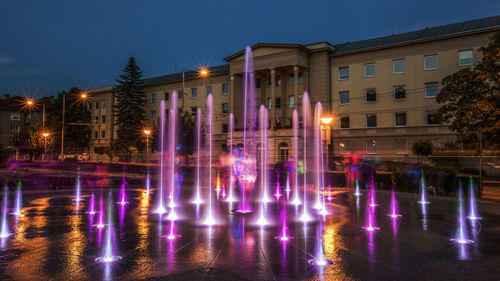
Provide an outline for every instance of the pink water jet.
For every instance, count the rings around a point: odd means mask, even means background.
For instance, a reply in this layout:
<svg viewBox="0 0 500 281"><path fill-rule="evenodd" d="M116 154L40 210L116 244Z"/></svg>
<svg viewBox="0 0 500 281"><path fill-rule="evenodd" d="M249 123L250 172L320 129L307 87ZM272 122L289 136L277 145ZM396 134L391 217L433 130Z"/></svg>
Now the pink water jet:
<svg viewBox="0 0 500 281"><path fill-rule="evenodd" d="M370 190L369 194L370 198L370 202L369 206L373 208L378 206L377 202L376 201L376 192L374 182L374 174L372 174L370 182Z"/></svg>
<svg viewBox="0 0 500 281"><path fill-rule="evenodd" d="M261 163L261 194L262 196L260 204L260 215L257 224L261 226L264 226L268 224L268 221L265 215L265 204L269 202L270 200L267 194L267 184L268 186L267 177L267 139L267 134L268 114L267 109L262 104L259 109L259 125L261 141L260 159Z"/></svg>
<svg viewBox="0 0 500 281"><path fill-rule="evenodd" d="M167 212L164 206L164 174L165 156L164 152L165 142L165 101L161 99L160 104L160 118L159 123L160 141L159 145L160 149L160 155L159 178L159 192L157 196L157 206L154 212L161 215Z"/></svg>
<svg viewBox="0 0 500 281"><path fill-rule="evenodd" d="M322 151L321 128L321 123L322 107L320 102L315 104L313 127L314 141L313 145L314 151L313 155L314 164L313 162L315 173L316 179L316 200L313 208L319 210L323 209L323 203L321 199L321 190L323 187L323 175L324 171L322 165Z"/></svg>
<svg viewBox="0 0 500 281"><path fill-rule="evenodd" d="M207 213L204 222L205 225L210 226L217 224L214 217L212 207L213 209L212 202L212 163L213 129L213 98L211 93L207 97L207 111L206 109L207 115L207 132L209 152L208 167L209 174L208 179L209 181L207 190L209 194L209 201L207 205Z"/></svg>
<svg viewBox="0 0 500 281"><path fill-rule="evenodd" d="M15 211L11 214L18 216L20 216L22 213L22 185L20 181L19 181L17 186L15 202Z"/></svg>
<svg viewBox="0 0 500 281"><path fill-rule="evenodd" d="M299 159L298 155L299 139L298 135L299 125L298 111L294 108L292 122L293 120L293 136L294 158L294 187L295 189L294 193L294 197L291 203L292 204L296 206L298 206L302 204L299 197L299 170L298 165Z"/></svg>
<svg viewBox="0 0 500 281"><path fill-rule="evenodd" d="M362 228L365 230L371 232L378 230L380 229L375 225L374 207L373 209L371 206L368 208L366 208L367 215L366 216L366 225Z"/></svg>
<svg viewBox="0 0 500 281"><path fill-rule="evenodd" d="M94 191L93 193L92 191L89 205L89 209L88 214L93 215L96 213L95 208L95 202Z"/></svg>
<svg viewBox="0 0 500 281"><path fill-rule="evenodd" d="M177 94L178 94L175 90L172 94L170 104L171 106L169 116L168 144L169 146L168 150L169 156L169 163L168 168L169 176L170 194L169 198L170 198L169 206L170 210L167 219L172 221L179 219L175 211L176 204L175 203L175 191L176 183L175 168L176 148L177 112L178 112L177 107Z"/></svg>
<svg viewBox="0 0 500 281"><path fill-rule="evenodd" d="M125 187L127 183L124 178L122 181L120 192L120 198L121 198L118 204L123 205L127 204L128 202L126 200L126 192Z"/></svg>
<svg viewBox="0 0 500 281"><path fill-rule="evenodd" d="M394 219L395 219L402 216L399 213L398 215L397 206L397 199L396 201L394 186L391 191L391 204L390 202L391 213L387 215L389 216Z"/></svg>
<svg viewBox="0 0 500 281"><path fill-rule="evenodd" d="M236 202L236 198L234 194L234 161L233 145L234 123L234 117L232 113L230 113L229 118L229 157L230 161L229 174L229 179L228 188L229 194L227 198L226 199L227 202Z"/></svg>
<svg viewBox="0 0 500 281"><path fill-rule="evenodd" d="M102 194L99 200L99 213L98 222L96 226L99 228L103 228L105 226L104 223L104 208Z"/></svg>
<svg viewBox="0 0 500 281"><path fill-rule="evenodd" d="M278 201L281 196L282 196L281 192L280 181L280 175L278 171L277 175L277 179L276 190L274 194L274 195Z"/></svg>
<svg viewBox="0 0 500 281"><path fill-rule="evenodd" d="M303 183L303 189L304 193L302 214L299 219L303 222L308 222L312 219L308 212L307 201L307 173L308 169L307 162L308 164L307 157L307 141L308 133L307 135L308 122L308 118L309 114L310 106L309 96L307 92L304 92L303 97L303 117L302 115L303 121L303 160L304 172Z"/></svg>
<svg viewBox="0 0 500 281"><path fill-rule="evenodd" d="M121 256L115 256L113 253L113 245L112 241L115 240L111 237L115 234L114 233L112 221L111 195L111 193L110 192L108 199L107 222L108 226L106 230L106 239L104 251L103 256L95 259L98 262L102 262L107 263L116 261L121 259Z"/></svg>

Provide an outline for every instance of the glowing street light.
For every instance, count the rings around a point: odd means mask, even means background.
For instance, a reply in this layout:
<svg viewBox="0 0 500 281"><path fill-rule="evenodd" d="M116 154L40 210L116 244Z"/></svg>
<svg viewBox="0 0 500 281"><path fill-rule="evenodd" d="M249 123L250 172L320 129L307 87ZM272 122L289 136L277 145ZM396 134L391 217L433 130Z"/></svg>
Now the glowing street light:
<svg viewBox="0 0 500 281"><path fill-rule="evenodd" d="M149 129L144 129L143 132L146 136L146 155L147 165L149 168L149 137L151 133L151 130Z"/></svg>
<svg viewBox="0 0 500 281"><path fill-rule="evenodd" d="M47 159L46 158L46 145L47 137L49 137L50 133L48 132L42 132L42 135L44 139L44 149L43 160Z"/></svg>
<svg viewBox="0 0 500 281"><path fill-rule="evenodd" d="M203 78L207 78L209 75L209 70L206 68L200 68L198 72L199 72L199 76Z"/></svg>
<svg viewBox="0 0 500 281"><path fill-rule="evenodd" d="M323 117L322 119L321 117L321 122L325 125L329 125L333 119L332 117Z"/></svg>

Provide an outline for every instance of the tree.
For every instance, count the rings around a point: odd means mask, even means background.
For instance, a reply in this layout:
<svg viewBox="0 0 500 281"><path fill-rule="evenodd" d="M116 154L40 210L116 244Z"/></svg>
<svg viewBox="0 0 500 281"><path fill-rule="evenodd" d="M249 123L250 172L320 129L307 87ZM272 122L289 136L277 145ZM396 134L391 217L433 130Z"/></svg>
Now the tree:
<svg viewBox="0 0 500 281"><path fill-rule="evenodd" d="M180 155L184 155L191 154L195 151L196 141L197 140L196 135L196 121L191 114L186 111L182 114L178 113L178 128L181 128L180 139L179 137L180 142L179 142L182 146L180 151Z"/></svg>
<svg viewBox="0 0 500 281"><path fill-rule="evenodd" d="M483 55L481 62L474 68L465 68L444 78L442 82L443 86L436 99L438 103L442 104L438 111L437 117L440 122L449 122L449 128L453 131L458 132L461 142L477 142L481 134L485 143L494 145L500 143L500 35L495 35L487 46L479 49Z"/></svg>
<svg viewBox="0 0 500 281"><path fill-rule="evenodd" d="M114 89L114 93L117 99L117 103L114 107L114 113L117 118L115 123L118 127L117 133L117 137L114 141L116 148L130 157L129 152L131 147L138 149L142 149L144 145L142 137L141 138L143 123L145 119L145 112L144 108L146 96L144 90L144 81L142 78L142 72L136 63L134 58L130 57L127 65L123 70L124 73L116 80L118 84Z"/></svg>
<svg viewBox="0 0 500 281"><path fill-rule="evenodd" d="M84 125L67 125L70 124L90 124L90 112L88 107L85 102L80 99L80 94L84 91L78 88L73 88L66 92L64 90L58 93L56 98L46 107L47 117L47 125L48 129L54 137L54 149L58 152L60 152L61 142L61 135L63 99L63 95L65 95L65 102L66 100L65 111L64 146L66 151L70 152L73 151L77 152L88 149L90 138L90 126Z"/></svg>
<svg viewBox="0 0 500 281"><path fill-rule="evenodd" d="M417 155L418 157L418 162L421 166L423 163L423 157L426 156L431 155L433 150L432 145L433 144L426 140L419 140L413 144L412 149L413 154Z"/></svg>
<svg viewBox="0 0 500 281"><path fill-rule="evenodd" d="M37 155L44 153L45 149L53 145L54 139L52 136L46 137L41 136L43 130L41 126L37 124L38 125L32 125L24 126L20 132L17 141L17 145L19 152L30 155L28 156L31 161Z"/></svg>

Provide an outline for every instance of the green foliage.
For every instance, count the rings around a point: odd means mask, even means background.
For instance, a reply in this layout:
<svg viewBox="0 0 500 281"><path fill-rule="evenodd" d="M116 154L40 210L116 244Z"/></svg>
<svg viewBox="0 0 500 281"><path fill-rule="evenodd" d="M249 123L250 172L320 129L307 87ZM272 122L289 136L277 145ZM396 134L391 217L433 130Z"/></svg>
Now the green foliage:
<svg viewBox="0 0 500 281"><path fill-rule="evenodd" d="M86 103L88 101L83 101L79 98L82 90L78 88L73 88L67 92L63 91L59 92L53 102L48 105L46 109L47 119L47 127L54 139L54 149L60 153L61 139L62 115L63 103L63 93L65 96L65 124L71 123L86 124L90 124L90 112ZM90 126L82 125L65 125L64 132L64 146L66 152L77 151L81 151L88 148L90 139Z"/></svg>
<svg viewBox="0 0 500 281"><path fill-rule="evenodd" d="M17 146L20 153L28 154L31 161L34 157L43 153L46 147L48 151L54 143L54 139L53 134L45 138L42 135L42 127L38 124L36 125L32 125L24 126L19 133L17 141Z"/></svg>
<svg viewBox="0 0 500 281"><path fill-rule="evenodd" d="M420 140L416 142L415 142L412 147L412 153L418 156L418 162L421 163L422 163L423 157L426 156L431 155L433 151L432 143L426 140Z"/></svg>
<svg viewBox="0 0 500 281"><path fill-rule="evenodd" d="M180 155L192 154L195 150L196 144L196 121L191 114L186 111L183 113L178 115L178 127L182 129L180 134L179 143L182 144L182 148L179 152Z"/></svg>
<svg viewBox="0 0 500 281"><path fill-rule="evenodd" d="M483 59L475 68L465 68L444 78L442 82L443 86L436 99L438 103L442 104L438 112L438 117L441 122L449 122L449 128L459 134L462 142L476 142L479 128L483 130L483 139L485 143L494 144L500 143L500 35L493 37L489 45L480 49L483 54Z"/></svg>
<svg viewBox="0 0 500 281"><path fill-rule="evenodd" d="M117 137L114 142L115 148L122 152L130 154L129 148L142 149L144 145L144 141L141 135L145 113L144 107L145 103L144 82L142 78L142 72L136 63L134 58L130 57L127 65L123 70L123 74L116 80L118 84L114 89L114 93L117 99L117 103L114 107L114 111L117 118L117 122L118 128L117 133Z"/></svg>
<svg viewBox="0 0 500 281"><path fill-rule="evenodd" d="M8 157L14 153L14 151L10 149L5 148L4 146L0 144L0 163L2 163L6 161Z"/></svg>

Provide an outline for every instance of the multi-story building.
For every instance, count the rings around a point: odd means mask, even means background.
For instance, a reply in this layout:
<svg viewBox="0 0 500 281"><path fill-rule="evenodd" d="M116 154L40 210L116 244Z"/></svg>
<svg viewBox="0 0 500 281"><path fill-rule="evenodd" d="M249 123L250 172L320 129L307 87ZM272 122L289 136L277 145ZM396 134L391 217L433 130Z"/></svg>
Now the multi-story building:
<svg viewBox="0 0 500 281"><path fill-rule="evenodd" d="M336 44L322 42L304 45L298 44L256 44L252 46L257 106L263 104L269 109L270 129L270 154L274 162L285 160L291 152L291 121L294 108L300 112L303 91L308 91L311 103L322 102L324 115L333 117L333 121L330 125L332 130L334 154L344 154L357 153L364 156L395 157L411 154L411 144L420 139L427 139L438 145L454 139L456 135L443 124L437 124L432 117L439 107L435 100L443 78L465 67L472 67L482 58L478 48L487 44L491 36L500 31L500 16L491 17L366 40ZM217 152L227 147L228 114L233 111L236 120L242 120L243 82L245 50L224 58L228 65L212 67L210 77L206 79L199 78L195 70L180 73L146 79L147 103L145 107L147 118L154 123L158 116L160 99L168 100L173 91L179 92L179 108L195 113L197 107L205 108L207 93L213 93L215 112L214 129ZM93 129L91 146L107 146L114 135L113 120L111 106L102 107L102 102L113 105L112 86L89 91L95 104L92 111ZM241 142L240 135L235 133L235 146ZM241 121L235 127L241 127Z"/></svg>

